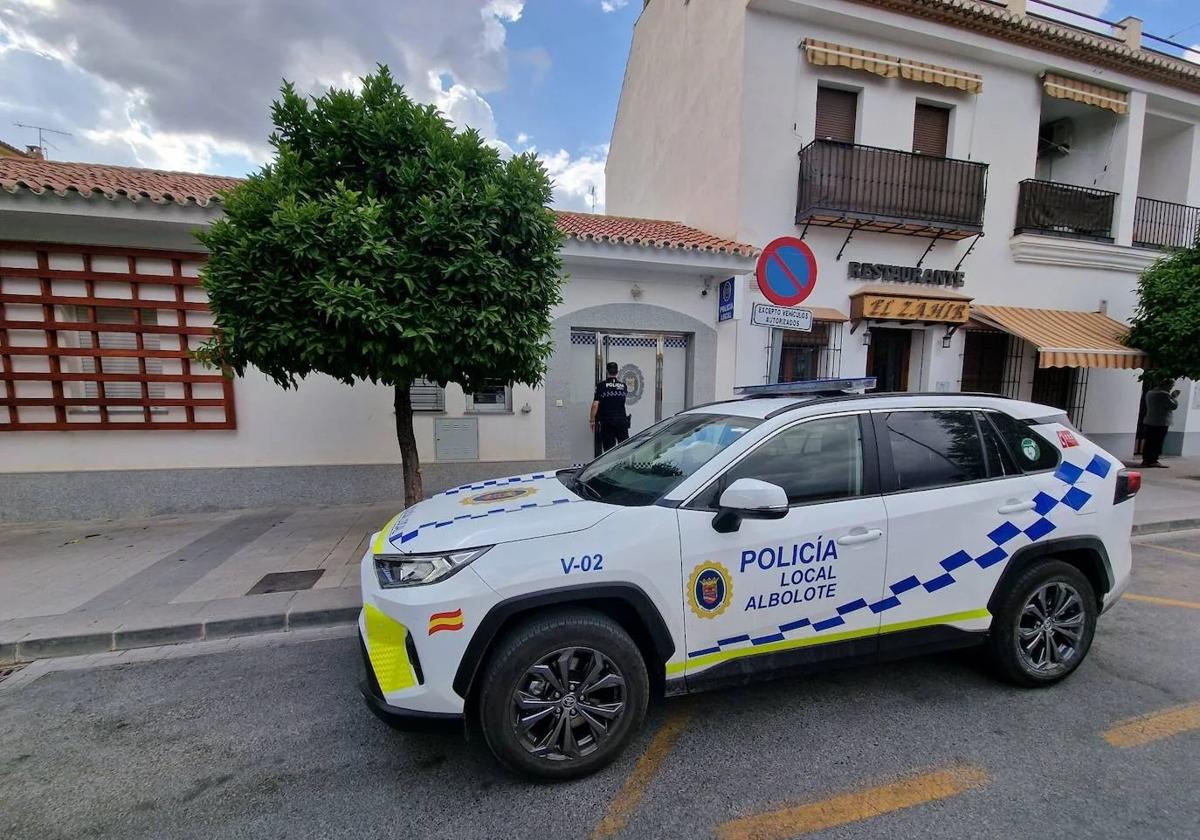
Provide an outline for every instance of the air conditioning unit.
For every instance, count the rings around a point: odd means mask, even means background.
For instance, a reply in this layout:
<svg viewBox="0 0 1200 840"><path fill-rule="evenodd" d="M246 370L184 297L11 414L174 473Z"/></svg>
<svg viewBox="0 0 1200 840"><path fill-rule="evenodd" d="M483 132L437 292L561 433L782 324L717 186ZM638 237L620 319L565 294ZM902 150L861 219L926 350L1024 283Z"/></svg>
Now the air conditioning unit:
<svg viewBox="0 0 1200 840"><path fill-rule="evenodd" d="M1039 131L1038 157L1061 157L1070 154L1074 131L1074 121L1070 118L1060 118L1041 125Z"/></svg>

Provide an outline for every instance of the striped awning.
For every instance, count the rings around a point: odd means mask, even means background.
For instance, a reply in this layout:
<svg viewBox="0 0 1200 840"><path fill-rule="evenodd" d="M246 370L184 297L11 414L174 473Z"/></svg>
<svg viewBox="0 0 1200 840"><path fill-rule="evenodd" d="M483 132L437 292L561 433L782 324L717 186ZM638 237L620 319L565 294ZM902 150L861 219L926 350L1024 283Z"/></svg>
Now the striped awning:
<svg viewBox="0 0 1200 840"><path fill-rule="evenodd" d="M1148 360L1144 352L1125 346L1120 340L1129 332L1127 326L1101 313L1016 307L979 305L970 307L973 319L1023 339L1038 348L1038 367L1073 367L1119 369L1144 369Z"/></svg>
<svg viewBox="0 0 1200 840"><path fill-rule="evenodd" d="M974 73L844 45L809 38L804 40L803 47L810 63L820 66L835 66L864 71L887 78L901 77L907 80L939 85L979 94L982 89L982 77Z"/></svg>
<svg viewBox="0 0 1200 840"><path fill-rule="evenodd" d="M804 40L803 47L810 63L820 66L836 66L869 72L887 78L896 78L899 74L899 64L897 59L889 55L809 38Z"/></svg>
<svg viewBox="0 0 1200 840"><path fill-rule="evenodd" d="M1043 75L1043 83L1045 91L1051 97L1074 101L1112 111L1123 115L1128 113L1128 93L1119 90L1048 72Z"/></svg>
<svg viewBox="0 0 1200 840"><path fill-rule="evenodd" d="M978 74L907 59L900 59L900 73L902 78L915 81L939 85L978 94L982 91L982 77Z"/></svg>
<svg viewBox="0 0 1200 840"><path fill-rule="evenodd" d="M826 322L843 323L849 321L849 317L840 311L834 308L820 307L803 307L811 310L813 314L813 320L816 322Z"/></svg>

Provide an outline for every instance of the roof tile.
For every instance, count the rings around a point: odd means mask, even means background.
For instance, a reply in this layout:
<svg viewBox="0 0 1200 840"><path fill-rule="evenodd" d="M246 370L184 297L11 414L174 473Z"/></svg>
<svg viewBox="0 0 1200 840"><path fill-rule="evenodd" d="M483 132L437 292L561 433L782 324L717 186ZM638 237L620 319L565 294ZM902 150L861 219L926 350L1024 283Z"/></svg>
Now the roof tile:
<svg viewBox="0 0 1200 840"><path fill-rule="evenodd" d="M39 195L49 190L60 196L76 193L85 197L100 195L112 200L122 197L135 201L146 199L156 203L205 206L221 200L221 193L239 184L242 179L193 173L163 171L129 167L0 157L0 188L14 194L24 189ZM558 226L569 239L656 248L677 249L749 257L758 254L753 246L716 236L678 222L583 213L570 211L557 211Z"/></svg>

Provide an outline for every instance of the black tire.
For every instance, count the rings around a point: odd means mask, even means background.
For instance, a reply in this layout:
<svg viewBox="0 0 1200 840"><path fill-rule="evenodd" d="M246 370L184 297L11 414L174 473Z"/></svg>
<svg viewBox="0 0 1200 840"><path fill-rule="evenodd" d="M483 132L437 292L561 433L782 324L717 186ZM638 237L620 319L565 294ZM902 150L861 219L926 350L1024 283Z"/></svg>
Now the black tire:
<svg viewBox="0 0 1200 840"><path fill-rule="evenodd" d="M486 743L499 761L512 771L538 780L557 781L575 779L595 772L615 759L642 725L648 703L649 685L646 664L635 642L619 624L600 612L584 609L566 609L547 612L528 619L509 631L489 654L479 693L479 718ZM572 699L569 710L562 705L565 695L558 693L551 682L531 675L531 670L549 658L558 666L565 651L576 651L566 657L570 685L582 686L587 680L572 680L598 661L605 663L604 673L615 673L624 683L618 688L609 676L604 679L612 685L593 694L568 690ZM518 732L517 690L521 689L526 697L537 696L539 704L557 703L534 728ZM582 742L587 754L568 756L565 751L550 749L539 755L531 751L558 722L565 717L566 737L579 753ZM623 704L616 720L607 721L584 710L598 708L591 703L603 702L608 710L619 702ZM592 721L604 724L602 735L598 735ZM527 715L548 710L537 707ZM557 744L561 736L549 736Z"/></svg>
<svg viewBox="0 0 1200 840"><path fill-rule="evenodd" d="M1093 587L1084 574L1069 564L1056 560L1047 560L1035 564L1020 573L1003 594L995 611L988 642L991 661L998 676L1011 683L1024 687L1046 687L1064 680L1081 664L1090 649L1098 615L1098 603ZM1034 611L1026 615L1026 608L1037 593L1064 593L1072 591L1078 596L1078 611L1070 607L1070 600L1056 602L1067 605L1062 615L1069 617L1057 625L1044 623ZM1066 625L1077 615L1078 638L1072 647L1066 644L1076 625ZM1031 654L1022 652L1022 632L1030 639L1026 643L1035 647ZM1039 668L1036 663L1039 652L1046 660L1045 667ZM1065 646L1047 643L1047 639L1063 640ZM1040 610L1044 603L1033 605ZM1059 662L1052 662L1056 654Z"/></svg>

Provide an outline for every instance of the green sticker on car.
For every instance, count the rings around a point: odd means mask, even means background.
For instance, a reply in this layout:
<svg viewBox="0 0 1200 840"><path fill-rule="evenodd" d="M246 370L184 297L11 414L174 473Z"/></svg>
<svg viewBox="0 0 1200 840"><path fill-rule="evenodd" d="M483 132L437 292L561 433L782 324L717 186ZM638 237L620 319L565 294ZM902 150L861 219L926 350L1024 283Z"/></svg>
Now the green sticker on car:
<svg viewBox="0 0 1200 840"><path fill-rule="evenodd" d="M1040 455L1040 449L1036 441L1028 437L1021 440L1021 450L1024 456L1030 461L1037 461Z"/></svg>

